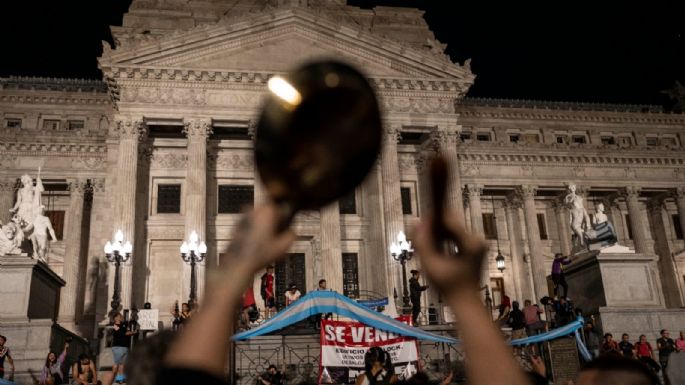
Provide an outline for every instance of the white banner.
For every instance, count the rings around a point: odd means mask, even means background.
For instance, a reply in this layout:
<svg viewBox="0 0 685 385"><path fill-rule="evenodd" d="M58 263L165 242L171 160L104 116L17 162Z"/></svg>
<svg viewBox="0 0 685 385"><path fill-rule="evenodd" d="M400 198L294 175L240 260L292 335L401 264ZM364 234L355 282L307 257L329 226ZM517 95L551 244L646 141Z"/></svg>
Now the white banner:
<svg viewBox="0 0 685 385"><path fill-rule="evenodd" d="M158 330L159 310L157 309L145 309L138 311L138 323L140 327L140 330Z"/></svg>

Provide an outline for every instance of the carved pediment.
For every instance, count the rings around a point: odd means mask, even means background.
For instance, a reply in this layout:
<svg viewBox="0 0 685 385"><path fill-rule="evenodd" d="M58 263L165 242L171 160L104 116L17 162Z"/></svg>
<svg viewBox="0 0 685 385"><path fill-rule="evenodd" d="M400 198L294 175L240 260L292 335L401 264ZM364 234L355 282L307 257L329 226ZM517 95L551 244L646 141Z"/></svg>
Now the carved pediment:
<svg viewBox="0 0 685 385"><path fill-rule="evenodd" d="M144 68L212 71L284 72L299 64L313 59L328 58L341 59L357 65L370 77L452 79L469 86L475 77L469 69L451 62L446 56L439 56L380 36L358 26L352 26L306 10L284 10L278 9L268 13L257 14L240 21L220 21L211 26L204 25L185 31L180 31L154 40L121 46L114 50L106 48L100 60L100 64L106 74L113 69L117 72L125 68Z"/></svg>

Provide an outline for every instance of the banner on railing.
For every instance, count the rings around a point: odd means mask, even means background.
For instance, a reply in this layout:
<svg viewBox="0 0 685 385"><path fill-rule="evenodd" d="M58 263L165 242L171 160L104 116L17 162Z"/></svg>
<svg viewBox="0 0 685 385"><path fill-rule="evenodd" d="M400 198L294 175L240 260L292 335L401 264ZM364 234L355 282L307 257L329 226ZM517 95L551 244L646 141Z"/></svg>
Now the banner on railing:
<svg viewBox="0 0 685 385"><path fill-rule="evenodd" d="M380 347L390 354L395 372L400 379L411 377L418 369L418 348L415 338L403 336L371 327L358 322L353 322L321 320L321 365L319 375L319 383L324 384L332 383L343 384L353 384L358 375L364 371L364 356L368 349L374 346ZM410 325L411 320L410 316L401 316L397 320Z"/></svg>

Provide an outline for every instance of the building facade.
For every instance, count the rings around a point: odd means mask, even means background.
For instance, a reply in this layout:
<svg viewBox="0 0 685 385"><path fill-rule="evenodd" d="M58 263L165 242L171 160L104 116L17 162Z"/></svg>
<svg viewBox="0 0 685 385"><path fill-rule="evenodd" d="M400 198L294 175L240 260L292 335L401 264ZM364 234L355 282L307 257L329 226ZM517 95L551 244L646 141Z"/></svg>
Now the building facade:
<svg viewBox="0 0 685 385"><path fill-rule="evenodd" d="M685 306L685 116L646 106L476 99L465 97L475 78L467 63L452 63L417 9L379 7L369 10L344 5L344 1L195 2L134 0L120 27L112 27L116 47L105 46L99 61L104 81L10 77L0 80L0 178L0 221L7 222L16 195L17 181L25 172L34 177L39 167L45 188L44 203L59 237L49 245L48 265L64 278L58 322L81 336L96 337L98 325L107 319L115 272L104 258L103 247L119 228L133 245L133 257L122 268L122 300L124 308L139 307L149 301L168 325L173 304L188 301L191 268L180 259L179 247L193 230L208 244L208 253L197 274L201 299L206 269L218 264L244 207L267 199L255 171L252 151L255 124L268 78L315 58L335 58L358 66L368 77L378 93L384 119L384 145L378 163L355 193L320 211L300 213L292 226L298 237L286 261L275 266L278 290L294 282L304 291L313 290L320 278L327 278L330 287L352 297L402 297L401 265L389 254L389 246L401 230L407 232L429 208L426 161L439 150L452 165L448 202L472 231L483 235L492 248L480 281L490 287L496 303L504 294L516 299L538 299L549 293L547 279L554 253L571 253L569 214L561 200L570 182L578 186L590 214L601 201L618 233L619 243L654 257L660 309L676 309ZM505 257L505 270L497 270L494 258L499 249ZM440 297L429 289L424 304L439 304ZM409 261L408 269L420 267L416 259ZM253 287L258 298L259 274Z"/></svg>

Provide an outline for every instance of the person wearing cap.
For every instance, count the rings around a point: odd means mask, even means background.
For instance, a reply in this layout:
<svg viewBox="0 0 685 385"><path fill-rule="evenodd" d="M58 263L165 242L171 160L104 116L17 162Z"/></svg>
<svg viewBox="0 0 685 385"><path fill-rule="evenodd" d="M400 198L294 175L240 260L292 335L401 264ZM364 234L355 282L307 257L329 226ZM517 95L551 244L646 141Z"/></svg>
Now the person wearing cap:
<svg viewBox="0 0 685 385"><path fill-rule="evenodd" d="M299 299L301 297L301 293L297 288L297 287L294 283L289 286L289 290L285 292L285 302L286 306L288 306L292 303Z"/></svg>
<svg viewBox="0 0 685 385"><path fill-rule="evenodd" d="M409 281L410 287L410 298L412 305L412 324L417 326L417 321L418 315L421 311L421 306L420 302L421 298L421 292L425 291L429 287L426 285L422 286L419 282L420 272L417 270L411 270L412 277Z"/></svg>
<svg viewBox="0 0 685 385"><path fill-rule="evenodd" d="M281 373L280 373L275 365L270 364L265 375L260 375L258 378L258 385L260 382L264 385L282 385L283 381L283 377Z"/></svg>

